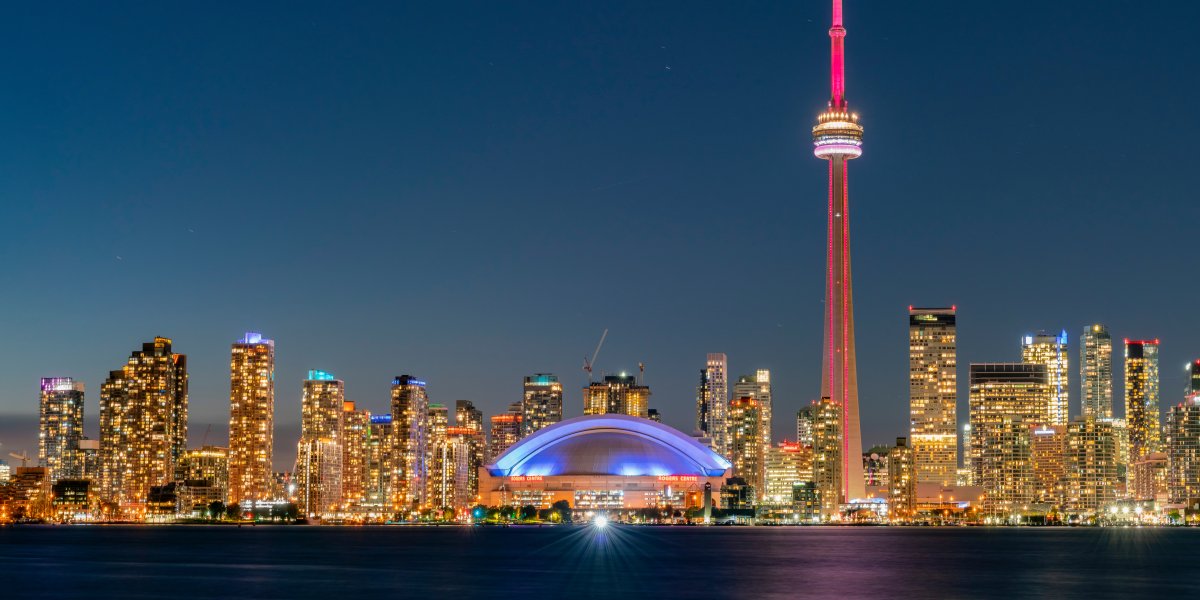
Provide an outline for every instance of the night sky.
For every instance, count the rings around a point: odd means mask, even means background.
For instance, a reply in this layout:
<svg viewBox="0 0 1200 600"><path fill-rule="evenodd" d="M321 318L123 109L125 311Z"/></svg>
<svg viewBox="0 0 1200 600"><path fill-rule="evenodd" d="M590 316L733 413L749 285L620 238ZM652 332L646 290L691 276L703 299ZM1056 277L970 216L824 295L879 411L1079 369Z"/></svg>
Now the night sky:
<svg viewBox="0 0 1200 600"><path fill-rule="evenodd" d="M35 450L38 377L75 376L87 384L88 435L95 437L99 385L140 343L164 334L190 359L192 443L224 443L227 434L229 344L250 330L277 340L276 465L289 470L298 433L300 385L306 369L323 368L345 380L349 398L376 412L385 410L391 377L407 373L427 379L432 402L470 399L491 415L520 397L522 375L557 372L567 385L566 417L582 414L583 358L609 328L596 370L635 372L640 360L666 424L693 429L695 389L706 352L727 352L734 376L764 366L774 373L776 436L794 435L794 410L819 395L827 166L811 155L810 127L828 99L828 1L785 3L579 2L439 4L435 6L169 3L8 6L0 23L0 197L3 201L0 276L0 452ZM1104 321L1116 337L1161 337L1163 406L1181 400L1185 360L1200 357L1196 256L1200 67L1200 4L1189 2L847 2L848 100L866 128L865 155L850 166L851 224L863 438L867 446L907 434L907 305L955 305L959 307L960 421L965 421L967 362L1019 360L1020 335L1065 328L1071 336L1071 413L1078 414L1078 336L1085 324Z"/></svg>

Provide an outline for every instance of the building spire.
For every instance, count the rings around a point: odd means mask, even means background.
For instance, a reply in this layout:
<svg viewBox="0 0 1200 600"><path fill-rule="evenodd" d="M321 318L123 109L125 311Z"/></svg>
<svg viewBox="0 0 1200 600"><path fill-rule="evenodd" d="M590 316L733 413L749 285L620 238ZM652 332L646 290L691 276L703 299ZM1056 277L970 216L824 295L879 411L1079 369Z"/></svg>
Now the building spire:
<svg viewBox="0 0 1200 600"><path fill-rule="evenodd" d="M830 107L843 109L846 107L845 94L844 38L846 34L843 22L842 0L833 0L832 24L829 34L831 41L831 96Z"/></svg>

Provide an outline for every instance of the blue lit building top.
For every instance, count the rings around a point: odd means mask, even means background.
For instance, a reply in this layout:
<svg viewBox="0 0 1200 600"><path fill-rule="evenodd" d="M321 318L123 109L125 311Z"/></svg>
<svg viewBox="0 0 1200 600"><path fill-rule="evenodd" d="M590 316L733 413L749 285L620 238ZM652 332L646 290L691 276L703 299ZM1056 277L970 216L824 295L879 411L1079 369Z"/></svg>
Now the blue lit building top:
<svg viewBox="0 0 1200 600"><path fill-rule="evenodd" d="M393 418L391 414L374 414L370 416L370 423L375 424L390 424L393 422Z"/></svg>
<svg viewBox="0 0 1200 600"><path fill-rule="evenodd" d="M273 345L273 340L264 338L263 334L256 332L246 332L241 340L240 339L237 343L243 344L264 344Z"/></svg>
<svg viewBox="0 0 1200 600"><path fill-rule="evenodd" d="M539 373L532 376L528 376L524 379L526 384L537 385L548 385L560 382L558 378L555 374Z"/></svg>
<svg viewBox="0 0 1200 600"><path fill-rule="evenodd" d="M320 370L309 370L308 373L307 380L314 381L332 381L337 380L332 373Z"/></svg>
<svg viewBox="0 0 1200 600"><path fill-rule="evenodd" d="M415 378L409 375L401 375L393 379L392 385L396 386L413 385L421 387L425 387L427 382Z"/></svg>

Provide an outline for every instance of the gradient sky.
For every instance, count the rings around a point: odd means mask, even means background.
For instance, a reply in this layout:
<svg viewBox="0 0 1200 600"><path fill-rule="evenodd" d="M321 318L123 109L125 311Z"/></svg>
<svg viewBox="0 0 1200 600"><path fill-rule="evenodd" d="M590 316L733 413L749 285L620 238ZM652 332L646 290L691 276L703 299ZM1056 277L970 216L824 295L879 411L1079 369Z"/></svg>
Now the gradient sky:
<svg viewBox="0 0 1200 600"><path fill-rule="evenodd" d="M306 369L324 368L346 381L348 396L373 411L384 411L391 377L408 372L428 380L431 401L472 400L490 415L520 397L522 375L557 372L567 385L566 416L582 413L583 362L605 327L611 329L596 370L635 370L640 360L666 424L693 428L695 388L706 352L727 352L734 375L765 366L774 372L777 438L794 431L794 410L819 395L826 167L811 155L809 129L828 98L828 1L778 3L613 2L341 4L95 3L9 6L0 28L0 198L3 202L0 281L0 456L21 448L36 454L37 378L73 375L87 383L88 435L97 436L98 386L142 342L164 334L190 359L192 443L223 443L228 432L228 345L249 329L277 340L277 467L289 469L298 430L300 381ZM1077 341L1084 324L1103 321L1117 337L1161 337L1163 406L1180 400L1185 360L1200 356L1196 260L1197 192L1198 4L1190 2L847 2L848 99L866 127L865 156L850 165L852 243L864 444L887 442L907 433L907 305L959 306L960 422L966 419L966 362L1019 360L1019 337L1028 331L1068 329L1072 345L1072 414L1078 413Z"/></svg>

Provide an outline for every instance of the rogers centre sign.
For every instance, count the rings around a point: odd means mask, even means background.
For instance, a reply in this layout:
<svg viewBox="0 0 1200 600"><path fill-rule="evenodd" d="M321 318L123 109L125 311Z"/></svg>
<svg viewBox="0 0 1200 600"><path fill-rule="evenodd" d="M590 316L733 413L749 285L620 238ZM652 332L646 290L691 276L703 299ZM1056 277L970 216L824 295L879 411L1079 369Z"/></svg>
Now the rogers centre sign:
<svg viewBox="0 0 1200 600"><path fill-rule="evenodd" d="M508 479L513 482L536 481L542 481L544 476L536 475L531 475L527 476L512 476Z"/></svg>
<svg viewBox="0 0 1200 600"><path fill-rule="evenodd" d="M695 482L699 481L699 476L695 475L661 475L656 478L660 482Z"/></svg>

